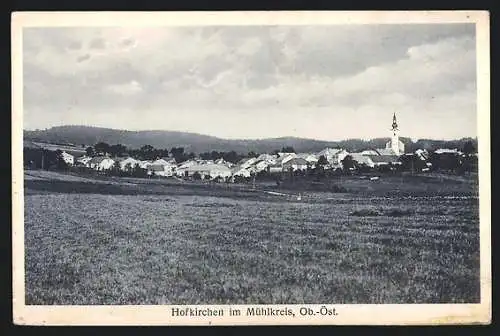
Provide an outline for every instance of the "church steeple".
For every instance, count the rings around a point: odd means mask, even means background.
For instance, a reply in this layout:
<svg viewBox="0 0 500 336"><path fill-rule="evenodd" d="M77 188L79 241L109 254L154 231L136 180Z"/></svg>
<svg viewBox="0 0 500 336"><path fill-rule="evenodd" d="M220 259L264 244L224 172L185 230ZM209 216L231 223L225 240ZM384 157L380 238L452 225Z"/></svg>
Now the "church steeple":
<svg viewBox="0 0 500 336"><path fill-rule="evenodd" d="M398 126L395 111L393 115L392 131L398 131Z"/></svg>

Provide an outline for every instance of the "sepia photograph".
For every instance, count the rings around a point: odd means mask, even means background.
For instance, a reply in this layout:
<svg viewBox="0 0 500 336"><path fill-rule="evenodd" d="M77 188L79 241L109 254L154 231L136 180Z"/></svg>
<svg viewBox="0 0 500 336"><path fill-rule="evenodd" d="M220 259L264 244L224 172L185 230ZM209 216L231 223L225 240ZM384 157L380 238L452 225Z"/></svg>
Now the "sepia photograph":
<svg viewBox="0 0 500 336"><path fill-rule="evenodd" d="M253 13L227 14L185 13L175 19L172 14L131 14L20 14L13 41L13 163L13 193L19 211L13 224L14 258L14 303L26 309L77 307L128 307L130 314L141 307L165 307L159 320L185 324L243 324L245 320L294 323L339 324L350 308L392 305L393 313L425 306L450 307L444 314L486 322L490 320L489 219L489 162L489 62L487 53L489 44L487 12L450 13L379 16L375 14L317 14ZM453 306L472 307L453 314ZM421 321L407 313L405 322ZM346 323L362 319L359 315L346 318Z"/></svg>

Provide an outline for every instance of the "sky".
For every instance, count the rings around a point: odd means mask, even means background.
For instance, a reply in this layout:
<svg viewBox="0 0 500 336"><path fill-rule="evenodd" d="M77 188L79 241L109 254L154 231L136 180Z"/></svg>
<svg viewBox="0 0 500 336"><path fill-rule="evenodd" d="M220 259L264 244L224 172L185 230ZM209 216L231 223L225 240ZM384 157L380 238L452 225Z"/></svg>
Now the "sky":
<svg viewBox="0 0 500 336"><path fill-rule="evenodd" d="M23 85L24 129L42 129L60 125L85 125L132 130L167 130L193 132L231 139L250 139L291 136L333 141L351 138L389 137L393 113L397 115L401 136L413 138L452 139L476 135L476 53L475 28L473 24L386 24L352 25L267 26L133 27L41 27L23 29Z"/></svg>

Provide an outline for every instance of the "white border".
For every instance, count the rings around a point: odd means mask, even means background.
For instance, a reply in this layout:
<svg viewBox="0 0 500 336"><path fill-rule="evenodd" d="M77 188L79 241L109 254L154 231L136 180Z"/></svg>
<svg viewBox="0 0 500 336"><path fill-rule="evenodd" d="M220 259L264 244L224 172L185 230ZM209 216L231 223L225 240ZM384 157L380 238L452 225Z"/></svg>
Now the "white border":
<svg viewBox="0 0 500 336"><path fill-rule="evenodd" d="M32 325L316 325L426 325L449 324L491 324L491 242L490 137L490 100L489 13L485 11L395 11L341 12L321 11L255 12L16 12L12 14L12 139L13 255L13 311L14 323ZM326 305L337 309L339 314L335 317L301 317L298 313L298 307L310 307L318 311L322 305L259 305L259 307L294 308L298 317L234 317L226 316L222 318L199 317L183 318L170 316L170 306L26 306L24 300L24 212L22 146L23 105L22 96L22 27L68 26L158 26L245 25L298 25L365 24L370 23L476 23L477 58L478 134L480 209L481 304L440 304ZM236 305L231 307L244 310L257 305ZM227 309L231 306L203 306L212 308L221 307Z"/></svg>

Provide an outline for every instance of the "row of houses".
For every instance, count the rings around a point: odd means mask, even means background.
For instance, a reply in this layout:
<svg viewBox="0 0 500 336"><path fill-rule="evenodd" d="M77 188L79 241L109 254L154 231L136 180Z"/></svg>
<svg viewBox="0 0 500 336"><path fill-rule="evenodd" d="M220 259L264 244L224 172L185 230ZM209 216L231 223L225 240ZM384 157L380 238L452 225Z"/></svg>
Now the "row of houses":
<svg viewBox="0 0 500 336"><path fill-rule="evenodd" d="M245 158L236 163L228 162L221 158L217 160L204 160L197 158L177 163L173 157L162 157L155 160L139 160L132 157L118 157L100 156L90 157L83 151L70 151L62 150L62 158L69 166L81 166L100 171L105 171L117 168L125 172L130 171L138 167L146 170L148 175L167 177L175 176L180 177L193 177L196 173L203 178L213 179L218 177L226 179L233 177L240 177L247 178L260 172L277 173L293 171L301 171L315 168L320 160L324 169L343 169L344 159L349 155L358 166L374 168L391 165L401 165L405 156L413 156L424 162L427 167L431 166L429 159L430 153L420 149L412 153L401 154L387 150L371 149L353 153L341 148L326 148L318 152L312 153L278 153L274 155L265 153L258 156ZM451 153L462 154L456 149L439 149L434 152L438 154ZM324 157L326 161L320 158Z"/></svg>
<svg viewBox="0 0 500 336"><path fill-rule="evenodd" d="M381 154L376 150L369 150L355 153L351 153L341 148L326 148L316 153L278 153L274 155L265 153L255 157L245 158L236 163L227 162L223 159L213 160L192 159L177 163L174 158L166 157L144 162L131 157L112 158L107 156L99 156L93 157L83 156L76 158L67 153L63 152L63 159L70 165L84 166L99 171L105 171L118 167L123 171L129 171L137 167L147 170L148 175L168 177L174 176L181 177L191 177L197 173L203 178L215 178L220 177L226 179L232 177L242 177L246 178L263 171L270 173L277 173L293 171L302 171L315 168L322 155L327 161L322 163L324 169L343 169L343 160L349 155L357 164L373 168L385 165L396 165L401 164L400 155L393 155ZM423 151L417 153L425 161L428 157L427 152Z"/></svg>

